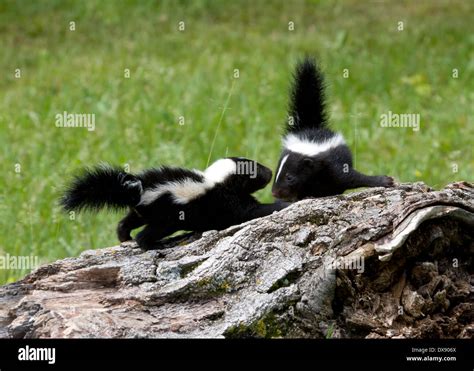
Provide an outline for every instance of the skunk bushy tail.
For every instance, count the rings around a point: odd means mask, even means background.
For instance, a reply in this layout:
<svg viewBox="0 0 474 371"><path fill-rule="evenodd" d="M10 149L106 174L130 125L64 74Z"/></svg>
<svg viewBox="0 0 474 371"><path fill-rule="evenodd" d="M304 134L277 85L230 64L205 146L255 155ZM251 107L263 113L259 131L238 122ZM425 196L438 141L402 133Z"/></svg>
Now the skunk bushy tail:
<svg viewBox="0 0 474 371"><path fill-rule="evenodd" d="M140 179L133 175L125 172L120 168L103 164L96 167L86 169L80 174L75 177L62 197L60 201L61 205L67 211L87 209L95 211L105 207L116 209L135 206L140 200L142 189L142 185Z"/></svg>
<svg viewBox="0 0 474 371"><path fill-rule="evenodd" d="M291 94L289 111L289 115L293 118L293 122L287 125L287 131L291 132L314 128L322 128L326 126L325 100L324 89L325 88L323 76L318 67L314 59L308 57L298 64L294 76L294 81Z"/></svg>

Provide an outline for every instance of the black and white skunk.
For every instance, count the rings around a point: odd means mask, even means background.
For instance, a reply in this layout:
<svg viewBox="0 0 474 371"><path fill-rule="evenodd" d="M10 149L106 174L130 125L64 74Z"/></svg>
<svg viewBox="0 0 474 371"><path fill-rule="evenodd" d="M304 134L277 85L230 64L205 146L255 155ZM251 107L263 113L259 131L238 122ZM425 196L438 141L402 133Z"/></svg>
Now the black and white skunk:
<svg viewBox="0 0 474 371"><path fill-rule="evenodd" d="M272 170L250 159L232 157L218 160L204 171L192 170L166 166L146 170L136 175L124 172L121 168L104 165L86 170L75 178L60 201L66 211L88 209L95 211L107 207L113 209L130 208L128 214L119 223L117 230L118 237L121 242L131 239L131 231L146 224L144 229L136 235L136 240L139 246L145 249L152 249L158 241L178 231L183 230L199 232L214 229L218 230L256 218L268 215L287 206L286 202L278 202L271 204L260 204L251 194L267 185L272 177Z"/></svg>
<svg viewBox="0 0 474 371"><path fill-rule="evenodd" d="M369 176L358 172L352 166L352 154L342 135L331 131L328 125L325 109L324 84L323 77L314 60L308 58L297 65L290 102L288 122L286 126L286 132L283 138L283 148L277 168L275 180L272 189L272 194L279 199L294 201L310 197L320 197L340 194L348 189L362 187L389 187L394 185L393 178L386 176Z"/></svg>

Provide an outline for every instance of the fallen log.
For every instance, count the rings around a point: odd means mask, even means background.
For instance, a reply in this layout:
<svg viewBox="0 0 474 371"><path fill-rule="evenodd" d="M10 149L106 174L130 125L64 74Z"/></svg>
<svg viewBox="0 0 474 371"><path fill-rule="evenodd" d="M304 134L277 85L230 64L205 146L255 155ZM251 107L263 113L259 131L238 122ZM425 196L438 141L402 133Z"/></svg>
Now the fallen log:
<svg viewBox="0 0 474 371"><path fill-rule="evenodd" d="M20 338L123 337L227 337L402 338L472 338L474 334L474 272L473 268L474 236L474 189L472 183L452 183L438 192L421 183L404 184L388 189L376 188L334 197L301 201L280 212L220 231L211 231L163 241L157 250L143 251L132 242L113 247L86 251L78 257L64 259L40 267L20 281L0 287L0 337Z"/></svg>

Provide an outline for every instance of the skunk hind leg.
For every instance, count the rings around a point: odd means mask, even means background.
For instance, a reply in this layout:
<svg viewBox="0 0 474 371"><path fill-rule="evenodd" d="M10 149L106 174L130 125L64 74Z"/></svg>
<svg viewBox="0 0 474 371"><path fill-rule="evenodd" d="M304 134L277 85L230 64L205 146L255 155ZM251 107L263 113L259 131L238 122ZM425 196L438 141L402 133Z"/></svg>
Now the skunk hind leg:
<svg viewBox="0 0 474 371"><path fill-rule="evenodd" d="M135 210L130 210L128 214L118 223L117 230L117 235L120 242L124 242L127 241L132 240L131 234L130 234L132 230L140 227L146 223L141 216L137 214Z"/></svg>
<svg viewBox="0 0 474 371"><path fill-rule="evenodd" d="M142 231L138 233L135 239L139 247L147 250L158 249L158 242L165 237L166 237L177 231L179 229L164 225L156 224L148 224Z"/></svg>

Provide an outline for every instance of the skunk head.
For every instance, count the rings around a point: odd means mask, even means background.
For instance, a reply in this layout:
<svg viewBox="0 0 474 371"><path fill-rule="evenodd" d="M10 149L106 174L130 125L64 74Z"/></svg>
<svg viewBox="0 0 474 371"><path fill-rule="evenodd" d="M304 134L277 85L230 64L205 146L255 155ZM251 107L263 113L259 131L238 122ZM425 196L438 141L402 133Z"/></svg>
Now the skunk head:
<svg viewBox="0 0 474 371"><path fill-rule="evenodd" d="M209 175L209 171L215 164L219 172L227 173L225 183L237 191L243 193L250 194L265 187L271 180L272 176L272 171L263 165L255 161L241 157L231 157L219 160L204 172Z"/></svg>
<svg viewBox="0 0 474 371"><path fill-rule="evenodd" d="M290 201L294 201L306 197L305 187L308 185L313 183L314 178L317 178L319 173L323 171L324 165L322 161L311 157L288 151L283 151L281 158L278 165L278 171L272 189L272 193L275 198Z"/></svg>
<svg viewBox="0 0 474 371"><path fill-rule="evenodd" d="M275 180L272 189L273 196L279 199L294 201L309 197L320 197L342 193L338 180L342 175L335 173L336 163L346 163L352 167L350 153L341 135L319 129L317 135L310 138L305 134L288 134L283 141L284 148L278 165Z"/></svg>

